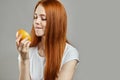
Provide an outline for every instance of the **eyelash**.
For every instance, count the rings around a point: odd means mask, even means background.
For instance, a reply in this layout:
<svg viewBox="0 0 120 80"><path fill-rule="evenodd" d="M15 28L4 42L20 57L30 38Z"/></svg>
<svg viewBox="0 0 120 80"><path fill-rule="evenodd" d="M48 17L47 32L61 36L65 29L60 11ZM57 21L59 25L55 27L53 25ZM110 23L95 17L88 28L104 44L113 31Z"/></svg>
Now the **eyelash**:
<svg viewBox="0 0 120 80"><path fill-rule="evenodd" d="M46 21L48 19L44 18L46 19L42 18L41 19L42 21ZM34 15L34 19L37 19L39 17L35 16Z"/></svg>

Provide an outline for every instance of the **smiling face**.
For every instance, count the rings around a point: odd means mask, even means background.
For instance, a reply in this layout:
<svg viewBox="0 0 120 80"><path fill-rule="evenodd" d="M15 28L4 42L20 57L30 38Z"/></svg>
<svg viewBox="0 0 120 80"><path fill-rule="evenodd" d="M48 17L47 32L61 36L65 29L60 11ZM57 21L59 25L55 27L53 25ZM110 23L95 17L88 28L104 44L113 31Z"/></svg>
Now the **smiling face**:
<svg viewBox="0 0 120 80"><path fill-rule="evenodd" d="M36 9L34 13L34 22L33 23L35 31L36 36L40 37L44 35L46 24L46 19L47 21L45 10L43 6L41 5L39 5Z"/></svg>

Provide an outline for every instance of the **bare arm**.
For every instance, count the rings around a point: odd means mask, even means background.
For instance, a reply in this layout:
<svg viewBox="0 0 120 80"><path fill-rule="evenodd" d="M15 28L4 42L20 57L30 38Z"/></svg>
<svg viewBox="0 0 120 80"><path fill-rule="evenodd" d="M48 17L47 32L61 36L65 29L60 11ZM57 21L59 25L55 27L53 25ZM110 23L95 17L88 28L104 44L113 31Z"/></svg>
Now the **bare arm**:
<svg viewBox="0 0 120 80"><path fill-rule="evenodd" d="M29 60L24 60L26 61L19 61L19 80L31 80L30 77L30 73L29 69L30 71L29 66Z"/></svg>
<svg viewBox="0 0 120 80"><path fill-rule="evenodd" d="M72 80L73 78L73 77L75 70L77 62L77 60L74 60L70 61L64 64L62 67L57 79L55 80Z"/></svg>
<svg viewBox="0 0 120 80"><path fill-rule="evenodd" d="M31 80L30 77L30 73L29 68L30 64L29 59L29 53L28 48L29 50L30 40L29 42L27 38L26 38L21 41L20 42L21 38L21 35L18 35L18 32L16 35L16 46L20 56L19 59L20 59L19 62L19 80Z"/></svg>

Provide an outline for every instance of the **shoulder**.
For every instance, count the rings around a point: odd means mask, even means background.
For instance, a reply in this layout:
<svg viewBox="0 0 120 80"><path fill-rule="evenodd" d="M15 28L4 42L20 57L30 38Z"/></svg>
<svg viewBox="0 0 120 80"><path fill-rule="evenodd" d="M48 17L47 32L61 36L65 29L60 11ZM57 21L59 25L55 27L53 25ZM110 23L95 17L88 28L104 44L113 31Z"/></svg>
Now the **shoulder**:
<svg viewBox="0 0 120 80"><path fill-rule="evenodd" d="M65 48L63 57L62 62L62 63L59 74L58 79L63 80L71 80L72 79L76 68L78 63L79 63L80 59L79 58L79 54L76 48L71 45L67 43ZM69 76L71 77L68 77Z"/></svg>
<svg viewBox="0 0 120 80"><path fill-rule="evenodd" d="M79 53L77 49L71 45L67 43L66 42L66 47L65 48L63 57L62 62L62 64L64 64L72 60L76 60L78 63L80 61L79 57Z"/></svg>

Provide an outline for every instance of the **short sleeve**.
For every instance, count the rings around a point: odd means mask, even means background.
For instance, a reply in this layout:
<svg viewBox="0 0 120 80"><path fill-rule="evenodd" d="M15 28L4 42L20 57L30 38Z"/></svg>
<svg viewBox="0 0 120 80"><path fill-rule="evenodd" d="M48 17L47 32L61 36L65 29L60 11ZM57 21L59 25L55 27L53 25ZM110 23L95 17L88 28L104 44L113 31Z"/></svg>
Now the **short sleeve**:
<svg viewBox="0 0 120 80"><path fill-rule="evenodd" d="M72 46L68 44L68 46L67 46L65 51L64 54L62 64L64 64L69 61L73 60L77 60L77 66L80 61L79 54L77 50L77 49Z"/></svg>

